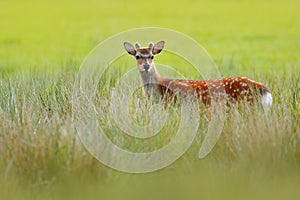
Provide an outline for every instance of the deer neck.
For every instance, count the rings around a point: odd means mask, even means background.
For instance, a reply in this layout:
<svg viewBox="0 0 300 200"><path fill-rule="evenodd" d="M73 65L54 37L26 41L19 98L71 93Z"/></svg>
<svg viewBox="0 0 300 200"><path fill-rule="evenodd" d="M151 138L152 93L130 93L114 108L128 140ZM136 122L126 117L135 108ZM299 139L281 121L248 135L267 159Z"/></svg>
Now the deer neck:
<svg viewBox="0 0 300 200"><path fill-rule="evenodd" d="M158 89L158 85L160 80L160 76L156 69L155 64L153 63L149 71L140 71L141 78L143 83L143 88L145 95L149 98L151 98L158 95L159 94Z"/></svg>

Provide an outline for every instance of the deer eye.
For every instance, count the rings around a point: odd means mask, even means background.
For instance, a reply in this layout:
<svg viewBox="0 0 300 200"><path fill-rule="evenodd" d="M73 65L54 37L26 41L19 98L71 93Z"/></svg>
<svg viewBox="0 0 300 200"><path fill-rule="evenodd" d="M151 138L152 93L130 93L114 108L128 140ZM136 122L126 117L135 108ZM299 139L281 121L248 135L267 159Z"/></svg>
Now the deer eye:
<svg viewBox="0 0 300 200"><path fill-rule="evenodd" d="M140 59L141 57L137 55L138 56L135 56L136 59Z"/></svg>

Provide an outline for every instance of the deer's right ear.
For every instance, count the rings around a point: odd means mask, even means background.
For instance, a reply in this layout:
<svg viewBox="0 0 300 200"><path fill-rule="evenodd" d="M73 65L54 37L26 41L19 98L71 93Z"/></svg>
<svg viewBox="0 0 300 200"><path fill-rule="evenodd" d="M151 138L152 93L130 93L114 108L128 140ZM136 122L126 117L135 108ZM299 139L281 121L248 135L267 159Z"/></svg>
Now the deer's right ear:
<svg viewBox="0 0 300 200"><path fill-rule="evenodd" d="M124 46L126 51L131 55L135 56L136 55L136 51L133 45L127 42L124 42Z"/></svg>

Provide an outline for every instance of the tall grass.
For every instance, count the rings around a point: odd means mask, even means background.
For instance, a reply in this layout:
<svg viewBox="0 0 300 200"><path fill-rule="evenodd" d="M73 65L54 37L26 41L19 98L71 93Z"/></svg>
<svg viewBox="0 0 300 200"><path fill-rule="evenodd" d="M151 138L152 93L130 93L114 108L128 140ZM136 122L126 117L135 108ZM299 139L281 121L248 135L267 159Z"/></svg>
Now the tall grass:
<svg viewBox="0 0 300 200"><path fill-rule="evenodd" d="M231 180L238 191L245 189L239 184L245 184L251 189L256 188L256 184L274 184L279 184L283 181L296 183L285 188L285 192L299 195L295 190L299 186L295 181L295 177L299 177L300 158L299 89L299 75L295 74L288 80L281 76L264 78L274 94L274 104L268 113L263 112L260 108L255 106L236 109L232 108L227 116L222 134L213 151L203 161L197 158L199 148L202 143L207 126L207 120L203 117L199 127L197 139L187 153L173 165L156 173L157 177L152 174L136 176L120 173L103 166L88 153L80 142L73 125L72 106L72 96L75 74L64 74L52 76L48 75L41 76L18 74L2 77L1 82L0 106L1 129L0 142L0 166L3 177L1 191L7 194L9 198L17 198L25 189L29 199L35 194L45 198L50 189L58 197L63 198L57 185L70 187L66 195L78 194L71 189L80 188L87 193L91 192L88 188L93 188L97 191L97 186L106 188L103 193L95 192L99 196L112 195L110 187L125 188L135 194L135 190L127 185L128 181L140 188L163 187L166 180L171 188L180 186L175 181L186 181L192 188L180 188L188 191L194 189L191 193L198 194L197 189L193 184L199 184L205 188L205 181L213 181L220 182L212 187L222 188L221 193L228 189L233 189L225 182ZM114 122L107 108L109 103L111 87L103 84L101 96L102 105L101 114L104 118L99 121L114 141L121 141L121 146L138 151L143 151L151 149L151 143L125 138L117 126L110 124ZM172 122L168 127L168 132L176 133L176 123ZM271 195L268 190L274 186L269 185L262 195ZM19 193L11 194L10 189L19 187ZM142 113L139 118L144 117L147 121L147 113ZM239 182L245 178L251 179L246 183ZM158 186L150 186L151 181ZM215 188L208 189L213 193ZM235 193L229 193L228 198ZM277 84L279 79L282 84ZM162 141L165 137L159 137ZM175 179L173 183L168 181ZM82 187L85 183L88 187ZM110 80L115 80L112 76Z"/></svg>

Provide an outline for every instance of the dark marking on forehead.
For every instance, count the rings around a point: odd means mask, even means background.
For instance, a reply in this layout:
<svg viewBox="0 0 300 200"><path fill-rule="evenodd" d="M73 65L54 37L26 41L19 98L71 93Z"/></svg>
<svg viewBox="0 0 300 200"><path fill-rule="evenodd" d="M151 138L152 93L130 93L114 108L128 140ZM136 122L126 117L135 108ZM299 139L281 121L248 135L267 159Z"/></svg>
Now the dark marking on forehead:
<svg viewBox="0 0 300 200"><path fill-rule="evenodd" d="M150 53L150 49L148 48L140 48L142 49L138 49L138 53L139 52L142 54L149 54Z"/></svg>

